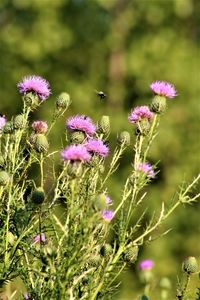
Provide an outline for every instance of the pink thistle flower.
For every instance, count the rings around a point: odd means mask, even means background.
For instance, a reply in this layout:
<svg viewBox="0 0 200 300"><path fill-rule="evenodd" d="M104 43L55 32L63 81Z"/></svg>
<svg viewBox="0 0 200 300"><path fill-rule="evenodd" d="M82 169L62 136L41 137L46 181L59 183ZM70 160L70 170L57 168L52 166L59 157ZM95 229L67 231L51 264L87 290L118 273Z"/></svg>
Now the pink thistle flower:
<svg viewBox="0 0 200 300"><path fill-rule="evenodd" d="M17 84L19 91L21 94L25 94L29 92L34 92L42 101L49 97L51 91L49 87L49 82L47 81L43 78L39 76L33 75L31 76L25 76L22 80L22 81Z"/></svg>
<svg viewBox="0 0 200 300"><path fill-rule="evenodd" d="M68 161L66 160L75 161L89 161L91 158L91 156L84 145L80 144L76 145L71 145L67 147L62 151L61 150L61 155L63 159L63 160Z"/></svg>
<svg viewBox="0 0 200 300"><path fill-rule="evenodd" d="M72 117L67 120L66 125L67 129L72 131L77 130L84 132L85 134L92 135L94 134L96 130L96 126L94 125L92 120L90 118L83 115L77 115L73 117Z"/></svg>
<svg viewBox="0 0 200 300"><path fill-rule="evenodd" d="M150 86L151 90L155 93L154 94L166 97L171 99L178 95L173 84L163 81L154 81Z"/></svg>
<svg viewBox="0 0 200 300"><path fill-rule="evenodd" d="M35 121L32 123L32 127L35 132L35 133L39 133L44 134L47 132L48 128L48 126L46 122L44 121L42 121L38 120L40 121Z"/></svg>
<svg viewBox="0 0 200 300"><path fill-rule="evenodd" d="M103 219L108 222L109 222L113 219L114 215L114 211L112 210L102 210L101 214L102 214Z"/></svg>
<svg viewBox="0 0 200 300"><path fill-rule="evenodd" d="M2 131L7 121L4 115L2 116L1 114L0 119L0 131Z"/></svg>
<svg viewBox="0 0 200 300"><path fill-rule="evenodd" d="M138 122L142 119L148 119L150 121L153 117L154 115L150 110L148 106L137 106L139 107L135 107L134 110L133 109L131 113L128 117L129 122L133 123L137 123Z"/></svg>
<svg viewBox="0 0 200 300"><path fill-rule="evenodd" d="M109 152L109 148L101 141L103 140L97 139L89 139L85 145L88 151L89 152L93 154L93 153L103 157L107 156Z"/></svg>
<svg viewBox="0 0 200 300"><path fill-rule="evenodd" d="M146 176L150 178L154 178L155 177L155 173L153 167L150 163L146 162L144 163L139 163L137 170L142 172L146 174Z"/></svg>
<svg viewBox="0 0 200 300"><path fill-rule="evenodd" d="M105 195L106 204L111 205L113 204L113 202L111 198L107 195Z"/></svg>
<svg viewBox="0 0 200 300"><path fill-rule="evenodd" d="M45 234L43 233L36 235L33 239L33 243L36 244L42 242L43 244L46 240Z"/></svg>
<svg viewBox="0 0 200 300"><path fill-rule="evenodd" d="M154 264L154 262L152 260L148 259L146 260L144 260L140 262L139 266L141 270L151 270L153 268Z"/></svg>

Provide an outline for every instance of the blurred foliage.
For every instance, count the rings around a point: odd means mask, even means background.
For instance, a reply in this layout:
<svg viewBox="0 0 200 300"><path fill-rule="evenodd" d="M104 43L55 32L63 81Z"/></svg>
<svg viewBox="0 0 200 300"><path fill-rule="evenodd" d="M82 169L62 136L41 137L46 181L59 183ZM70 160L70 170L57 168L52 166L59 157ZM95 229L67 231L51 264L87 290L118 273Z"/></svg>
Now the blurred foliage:
<svg viewBox="0 0 200 300"><path fill-rule="evenodd" d="M200 161L199 148L200 144L199 133L200 106L199 102L200 88L200 62L199 58L200 42L200 0L194 0L28 0L0 0L0 70L1 112L9 118L14 114L19 113L21 102L15 85L24 75L35 74L43 76L50 82L53 95L34 117L50 120L49 107L53 108L56 95L64 90L71 95L73 103L68 115L79 113L87 114L97 121L102 114L110 115L112 124L111 147L113 147L118 133L123 130L134 131L127 121L127 116L131 108L136 105L149 104L152 96L148 85L154 80L164 80L174 83L180 96L169 102L169 107L161 122L160 132L149 159L153 162L160 161L158 165L160 171L154 183L150 186L147 206L151 209L156 209L162 201L170 204L170 197L174 195L176 186L184 179L189 181L199 170ZM165 228L174 228L167 237L163 237L141 251L141 257L151 256L157 264L157 271L164 276L171 275L176 281L176 272L183 257L189 255L200 257L200 243L196 243L200 232L199 216L200 206L198 203L195 207L179 210L175 216L168 221ZM115 200L120 201L120 187L125 174L131 167L132 151L130 148L122 160L120 171L110 184L110 193ZM95 96L95 90L104 90L108 96L107 100L102 102ZM122 294L122 299L133 299L133 289L130 285ZM58 132L54 131L52 144L59 143ZM64 132L64 119L59 124L59 130ZM130 277L136 282L135 273L130 271Z"/></svg>

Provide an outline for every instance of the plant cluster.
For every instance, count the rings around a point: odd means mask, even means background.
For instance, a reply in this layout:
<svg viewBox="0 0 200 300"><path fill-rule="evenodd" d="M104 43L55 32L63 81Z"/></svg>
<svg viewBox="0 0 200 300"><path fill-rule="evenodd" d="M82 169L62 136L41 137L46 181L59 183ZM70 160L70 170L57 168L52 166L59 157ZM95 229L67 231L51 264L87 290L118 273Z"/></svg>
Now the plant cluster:
<svg viewBox="0 0 200 300"><path fill-rule="evenodd" d="M14 292L12 300L17 295L18 299L71 299L109 299L117 289L117 278L128 264L136 264L139 249L145 241L150 241L150 236L174 211L179 205L194 203L200 195L191 192L199 180L200 174L189 184L181 187L176 197L167 208L161 203L160 211L153 215L149 223L144 226L145 212L131 222L137 211L148 195L144 189L158 174L156 165L151 165L148 160L152 144L157 134L160 117L165 110L168 99L173 99L177 95L174 86L166 82L158 81L152 83L150 87L154 94L153 100L150 106L141 106L133 109L127 119L135 126L135 143L133 147L133 157L132 169L125 182L118 203L113 200L109 193L108 179L117 170L120 158L130 143L130 134L126 131L122 131L117 138L117 144L112 155L107 142L109 137L110 125L109 116L104 116L95 124L90 117L83 115L75 115L66 120L66 140L62 149L52 152L50 150L48 137L51 130L59 117L63 116L71 103L70 96L66 93L62 93L57 97L52 122L49 127L44 120L36 120L31 125L30 114L41 106L51 93L49 82L38 76L26 76L18 85L19 91L22 95L23 105L22 113L7 121L5 116L0 117L1 148L0 159L0 193L1 197L0 210L0 288L19 276L25 288ZM33 178L31 170L33 166L37 169L37 177ZM105 165L107 155L111 156L109 166ZM55 159L58 155L61 163L56 167ZM189 267L185 265L185 271L190 273ZM149 263L147 267L143 265L141 269L149 269ZM181 290L182 295L182 300L185 292Z"/></svg>

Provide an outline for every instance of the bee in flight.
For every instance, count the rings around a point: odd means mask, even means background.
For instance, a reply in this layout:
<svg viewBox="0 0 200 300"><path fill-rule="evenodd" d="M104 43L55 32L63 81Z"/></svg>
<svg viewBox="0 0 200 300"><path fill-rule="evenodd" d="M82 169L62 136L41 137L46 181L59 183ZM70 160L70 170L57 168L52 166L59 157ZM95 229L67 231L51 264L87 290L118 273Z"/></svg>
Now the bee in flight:
<svg viewBox="0 0 200 300"><path fill-rule="evenodd" d="M95 91L97 95L100 99L100 100L104 100L107 96L104 92L100 91Z"/></svg>

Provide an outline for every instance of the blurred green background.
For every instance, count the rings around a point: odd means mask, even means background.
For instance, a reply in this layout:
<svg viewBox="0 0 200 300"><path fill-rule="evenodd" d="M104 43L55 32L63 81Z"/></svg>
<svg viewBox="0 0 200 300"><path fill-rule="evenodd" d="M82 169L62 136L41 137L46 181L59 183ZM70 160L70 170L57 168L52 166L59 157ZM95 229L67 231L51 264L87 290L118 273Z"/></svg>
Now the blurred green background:
<svg viewBox="0 0 200 300"><path fill-rule="evenodd" d="M200 147L200 96L200 0L0 0L0 9L0 112L10 118L21 111L21 101L16 86L23 76L33 74L40 75L49 81L52 89L52 95L33 118L44 118L50 122L56 96L64 90L70 94L73 102L67 116L79 113L88 115L97 121L102 114L111 116L111 148L113 147L118 133L123 130L129 130L132 134L132 146L134 141L133 129L126 119L132 107L150 103L152 95L148 85L155 80L165 80L174 84L178 92L178 97L168 102L168 111L162 118L159 134L148 159L153 163L159 162L160 172L155 181L149 188L149 195L145 202L149 212L159 208L162 200L168 204L174 195L178 185L184 180L189 181L199 172L200 158L199 151ZM172 228L169 234L141 249L139 259L150 258L155 261L155 271L158 283L162 276L167 276L175 283L182 259L186 256L191 255L200 258L200 203L194 206L179 208L156 234ZM109 184L108 189L115 202L120 201L120 193L126 174L131 168L133 153L131 146L122 159L120 169ZM130 269L122 278L121 291L114 299L126 300L135 299L141 290L136 267ZM64 136L65 126L65 117L51 135L52 147L61 145L61 136ZM103 90L108 96L106 101L100 101L95 94L95 90ZM160 299L156 293L153 299Z"/></svg>

